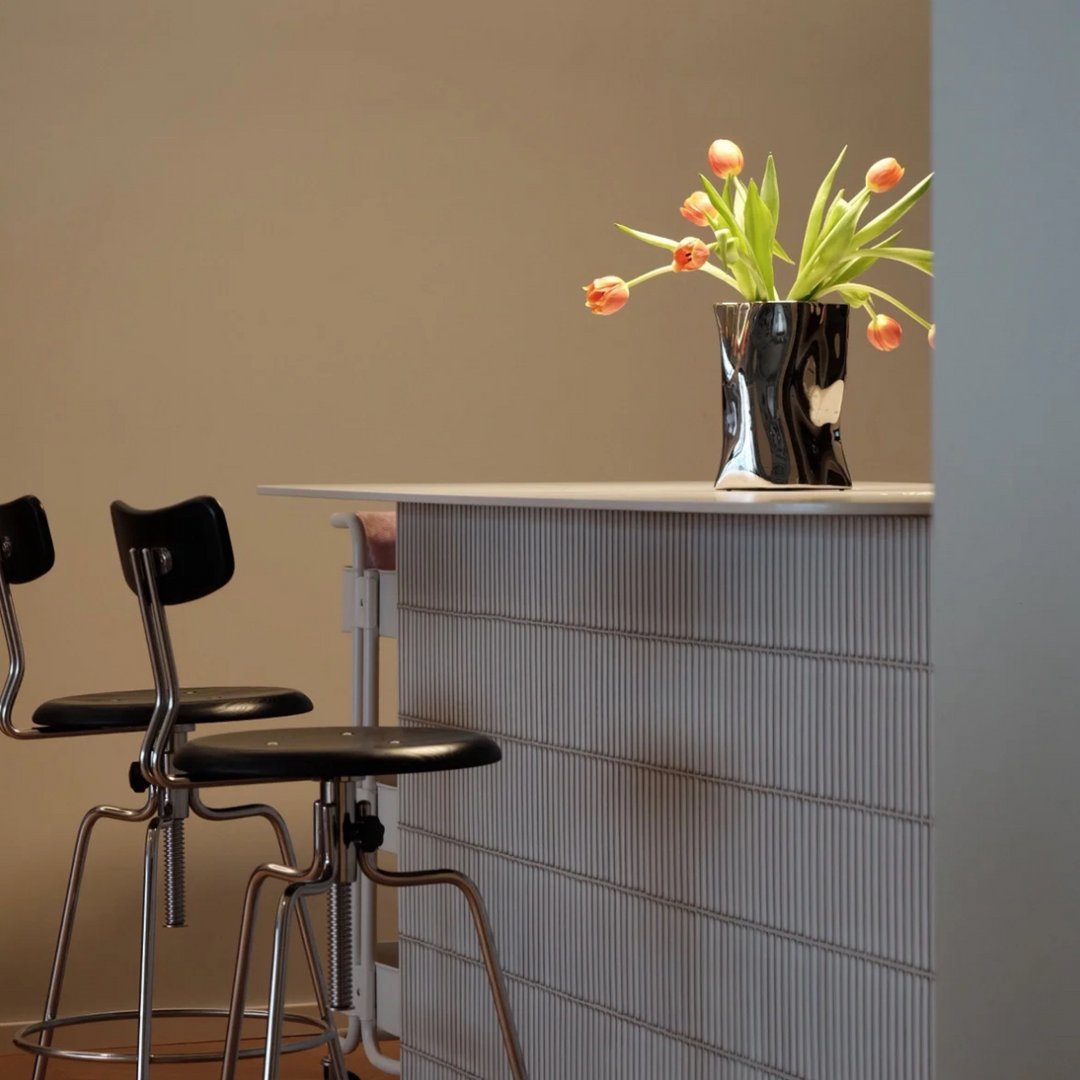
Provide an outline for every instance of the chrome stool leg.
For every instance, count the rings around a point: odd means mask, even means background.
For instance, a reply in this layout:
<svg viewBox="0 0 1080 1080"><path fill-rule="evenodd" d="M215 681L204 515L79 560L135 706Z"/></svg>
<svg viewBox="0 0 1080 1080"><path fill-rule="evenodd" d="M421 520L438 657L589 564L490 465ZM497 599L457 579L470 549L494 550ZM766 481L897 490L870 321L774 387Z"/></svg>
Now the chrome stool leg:
<svg viewBox="0 0 1080 1080"><path fill-rule="evenodd" d="M148 824L145 841L141 941L140 978L138 1013L137 1057L136 1080L149 1080L152 1049L152 1003L156 933L157 879L158 863L163 819L155 816Z"/></svg>
<svg viewBox="0 0 1080 1080"><path fill-rule="evenodd" d="M480 892L470 878L458 871L444 870L404 872L392 872L381 869L377 864L374 852L360 851L359 866L364 875L380 886L401 887L446 884L459 888L467 900L479 943L486 974L511 1072L515 1080L528 1080L519 1038L507 998L503 973L497 955L488 917Z"/></svg>
<svg viewBox="0 0 1080 1080"><path fill-rule="evenodd" d="M283 973L285 950L276 948L280 940L287 942L288 921L294 904L304 898L289 890L300 886L329 884L334 874L334 850L327 838L333 831L332 807L318 801L315 805L315 837L313 863L305 870L274 864L263 864L253 872L246 891L238 945L221 1074L222 1080L235 1080L252 946L254 923L261 889L267 881L276 880L287 882L287 897L282 898L276 926L270 1006L268 1010L266 1060L274 1055L273 1075L281 1049L281 1013L284 991ZM329 1031L330 1077L334 1080L347 1080L347 1071L326 993L326 987L317 953L313 952L317 991L321 1002L325 1002L324 1019ZM304 932L311 931L309 922ZM279 1011L275 1023L275 1008Z"/></svg>
<svg viewBox="0 0 1080 1080"><path fill-rule="evenodd" d="M160 853L169 819L159 788L151 787L145 804L137 810L105 806L95 807L86 813L77 834L42 1021L23 1029L14 1039L16 1046L34 1055L33 1080L45 1080L49 1062L54 1057L91 1062L132 1063L146 1072L152 1064L222 1061L222 1052L147 1053L151 1023L157 1017L228 1016L228 1010L152 1009L153 943L156 935L157 883ZM145 822L159 816L148 831L144 853L143 921L141 928L140 985L139 1009L128 1011L91 1014L57 1019L80 895L93 830L101 820ZM306 903L301 899L297 906L297 914L320 1009L320 1021L290 1013L287 1020L318 1029L319 1034L294 1039L281 1052L296 1052L331 1043L331 1056L337 1048L337 1060L331 1060L332 1080L347 1080L332 1011L323 1007L328 999ZM136 1052L61 1050L52 1046L56 1029L125 1019L136 1021L140 1027ZM294 865L295 857L286 824L276 809L262 805L216 810L205 805L193 790L191 806L202 817L212 821L262 815L273 825L284 860ZM245 1059L263 1056L263 1048L251 1048L237 1054ZM263 1018L266 1014L255 1009L247 1015ZM152 878L148 872L151 858L154 864ZM149 892L146 887L151 879L155 885Z"/></svg>
<svg viewBox="0 0 1080 1080"><path fill-rule="evenodd" d="M94 807L86 813L78 831L70 870L42 1022L48 1024L57 1018L77 909L92 834L96 825L103 820L142 822L153 816L157 809L157 794L152 789L143 807L135 810L106 806ZM45 1080L49 1058L41 1054L34 1059L33 1080ZM51 1046L54 1028L45 1027L38 1037L38 1046Z"/></svg>
<svg viewBox="0 0 1080 1080"><path fill-rule="evenodd" d="M326 877L309 883L294 883L287 886L279 902L275 930L267 1024L266 1052L264 1057L263 1080L278 1080L282 1040L282 1023L284 1014L289 937L292 910L305 896L329 890L332 884L332 878ZM342 1071L341 1080L345 1080L345 1068L339 1040L335 1039L330 1046L332 1077L337 1056Z"/></svg>
<svg viewBox="0 0 1080 1080"><path fill-rule="evenodd" d="M274 830L282 860L286 866L296 867L295 851L287 825L277 809L267 804L250 804L226 808L211 808L204 803L197 788L191 791L191 808L198 816L211 821L236 820L251 817L262 817L270 823ZM333 1015L328 1010L329 1000L321 969L317 943L306 902L302 897L297 906L297 921L320 1016Z"/></svg>
<svg viewBox="0 0 1080 1080"><path fill-rule="evenodd" d="M216 821L261 817L267 820L274 829L283 862L288 867L296 867L295 851L287 825L277 809L267 804L250 804L225 808L211 808L204 802L198 788L190 792L190 804L193 812L204 819ZM336 1029L336 1022L319 959L318 949L305 896L300 896L296 905L296 917L310 977L316 997L316 1004L320 1017L328 1027ZM335 1038L329 1044L331 1080L346 1080L346 1069L339 1039ZM246 987L246 963L244 978Z"/></svg>

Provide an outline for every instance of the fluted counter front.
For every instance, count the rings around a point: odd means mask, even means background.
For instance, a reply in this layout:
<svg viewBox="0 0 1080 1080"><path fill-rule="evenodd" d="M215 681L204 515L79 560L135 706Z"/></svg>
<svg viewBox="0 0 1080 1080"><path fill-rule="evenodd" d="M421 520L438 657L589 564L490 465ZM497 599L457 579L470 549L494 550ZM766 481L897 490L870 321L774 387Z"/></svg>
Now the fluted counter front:
<svg viewBox="0 0 1080 1080"><path fill-rule="evenodd" d="M488 899L533 1077L542 1080L930 1080L933 977L931 908L930 663L928 632L929 488L878 484L843 493L715 493L707 484L267 488L267 492L399 502L399 679L403 719L490 732L504 746L504 762L494 769L401 780L402 866L452 865L475 877ZM406 1080L507 1076L465 910L438 890L400 897Z"/></svg>

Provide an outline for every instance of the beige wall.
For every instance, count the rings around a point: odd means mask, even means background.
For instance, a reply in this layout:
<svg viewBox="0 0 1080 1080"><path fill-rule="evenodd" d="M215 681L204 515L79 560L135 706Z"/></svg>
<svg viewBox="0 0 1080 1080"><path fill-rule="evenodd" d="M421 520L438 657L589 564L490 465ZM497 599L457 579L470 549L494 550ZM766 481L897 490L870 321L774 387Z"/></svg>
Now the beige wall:
<svg viewBox="0 0 1080 1080"><path fill-rule="evenodd" d="M347 559L345 538L326 526L331 504L256 499L257 481L713 477L718 453L719 377L710 302L725 295L703 274L651 283L614 319L588 316L579 286L596 274L632 275L656 264L654 254L613 230L613 219L680 236L687 230L677 212L714 137L736 138L757 173L766 151L776 152L784 201L780 238L796 249L813 189L844 141L850 142L849 190L872 159L895 153L916 177L928 170L927 2L761 0L750 6L703 0L452 4L245 0L163 3L1 0L0 18L0 499L34 491L50 510L59 559L49 578L16 591L30 659L21 715L46 696L148 681L136 610L119 577L106 508L114 497L149 506L211 491L229 511L239 568L224 593L174 614L182 677L188 682L273 681L308 688L324 721L341 720L348 696L348 640L337 630L338 566ZM0 1022L30 1018L40 1004L72 837L81 811L98 800L130 801L123 779L137 740L117 738L0 746ZM856 319L844 430L849 460L858 479L927 479L929 470L927 349L915 328L902 352L884 356L869 349ZM222 1001L241 886L251 863L272 853L263 830L253 826L191 828L191 929L162 936L162 1002ZM109 1007L134 999L139 830L112 825L94 853L66 1005ZM925 311L930 290L915 272L894 266L876 278ZM311 789L276 792L305 841ZM918 212L909 240L926 243L929 210Z"/></svg>

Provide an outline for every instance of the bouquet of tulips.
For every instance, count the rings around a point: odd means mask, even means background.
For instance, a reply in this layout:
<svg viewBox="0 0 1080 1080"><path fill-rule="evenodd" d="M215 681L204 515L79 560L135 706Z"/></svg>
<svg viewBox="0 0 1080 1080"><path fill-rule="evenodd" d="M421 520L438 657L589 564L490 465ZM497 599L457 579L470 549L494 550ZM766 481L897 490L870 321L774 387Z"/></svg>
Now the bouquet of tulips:
<svg viewBox="0 0 1080 1080"><path fill-rule="evenodd" d="M701 270L726 283L749 301L779 301L774 272L774 257L794 265L777 238L780 198L775 161L769 155L760 188L752 178L747 185L738 178L744 167L743 152L730 140L717 140L709 147L708 158L713 173L724 181L721 191L702 174L703 190L692 192L679 210L694 225L711 230L712 241L693 236L678 241L619 225L619 229L645 243L671 251L672 261L628 281L612 276L598 278L585 287L587 308L598 315L612 315L625 305L632 287L663 274ZM821 183L810 212L794 282L788 294L788 301L818 301L833 293L853 307L865 309L870 316L867 336L874 347L885 352L899 346L903 329L896 320L875 310L874 300L885 301L925 328L934 345L934 326L892 296L857 280L880 259L899 261L932 276L933 252L896 245L901 231L889 232L929 189L932 176L927 176L888 208L860 227L860 220L874 197L897 186L905 171L893 157L880 160L867 171L864 187L849 201L841 188L829 202L834 180L845 155L846 147Z"/></svg>

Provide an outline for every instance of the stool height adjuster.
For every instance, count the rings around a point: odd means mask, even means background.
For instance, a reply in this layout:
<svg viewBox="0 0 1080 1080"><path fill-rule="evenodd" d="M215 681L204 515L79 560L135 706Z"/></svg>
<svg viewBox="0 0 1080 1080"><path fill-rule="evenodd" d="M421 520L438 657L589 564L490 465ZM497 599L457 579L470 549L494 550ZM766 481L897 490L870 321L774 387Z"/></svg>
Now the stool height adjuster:
<svg viewBox="0 0 1080 1080"><path fill-rule="evenodd" d="M346 843L352 845L361 853L373 853L383 846L385 839L385 827L376 815L365 813L358 815L354 820L346 816L343 827L343 834Z"/></svg>

